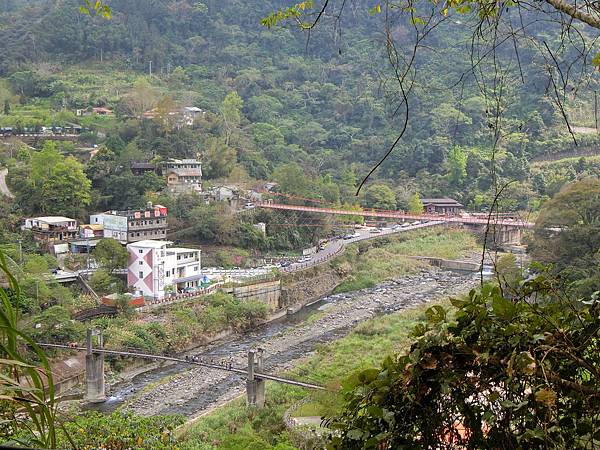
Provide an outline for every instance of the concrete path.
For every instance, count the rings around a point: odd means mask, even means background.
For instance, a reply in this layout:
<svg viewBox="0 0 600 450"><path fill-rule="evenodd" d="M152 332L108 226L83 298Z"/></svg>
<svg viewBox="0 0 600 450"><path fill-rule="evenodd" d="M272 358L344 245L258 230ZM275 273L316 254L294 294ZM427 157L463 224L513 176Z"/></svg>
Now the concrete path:
<svg viewBox="0 0 600 450"><path fill-rule="evenodd" d="M5 169L0 169L0 192L5 196L9 198L14 198L14 196L10 191L6 183L6 177L8 173L8 169L4 168Z"/></svg>

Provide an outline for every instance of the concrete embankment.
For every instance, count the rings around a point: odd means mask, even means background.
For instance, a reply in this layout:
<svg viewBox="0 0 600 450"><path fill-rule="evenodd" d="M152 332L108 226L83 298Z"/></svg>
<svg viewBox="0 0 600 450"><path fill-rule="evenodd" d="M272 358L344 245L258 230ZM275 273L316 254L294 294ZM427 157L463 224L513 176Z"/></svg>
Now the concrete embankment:
<svg viewBox="0 0 600 450"><path fill-rule="evenodd" d="M439 258L428 257L418 256L412 256L411 259L413 259L426 262L432 266L447 270L454 270L468 272L477 272L481 270L481 264L470 261L450 260Z"/></svg>

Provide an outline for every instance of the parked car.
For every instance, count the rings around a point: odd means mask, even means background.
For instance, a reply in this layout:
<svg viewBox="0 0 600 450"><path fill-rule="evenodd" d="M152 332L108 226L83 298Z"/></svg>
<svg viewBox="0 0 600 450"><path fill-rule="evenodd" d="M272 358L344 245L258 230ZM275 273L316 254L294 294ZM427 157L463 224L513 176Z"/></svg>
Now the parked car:
<svg viewBox="0 0 600 450"><path fill-rule="evenodd" d="M350 237L353 238L358 238L362 235L360 233L356 232Z"/></svg>
<svg viewBox="0 0 600 450"><path fill-rule="evenodd" d="M285 267L289 267L292 263L289 261L283 261L280 265L280 267L285 268Z"/></svg>
<svg viewBox="0 0 600 450"><path fill-rule="evenodd" d="M325 250L326 246L325 244L321 244L319 247L320 252L321 251Z"/></svg>
<svg viewBox="0 0 600 450"><path fill-rule="evenodd" d="M350 234L343 236L344 241L345 240L348 240L353 239L354 235Z"/></svg>
<svg viewBox="0 0 600 450"><path fill-rule="evenodd" d="M249 202L245 204L244 209L252 209L256 206L254 204Z"/></svg>
<svg viewBox="0 0 600 450"><path fill-rule="evenodd" d="M375 229L371 229L370 232L372 234L378 234L382 232L381 229L377 228L373 228Z"/></svg>

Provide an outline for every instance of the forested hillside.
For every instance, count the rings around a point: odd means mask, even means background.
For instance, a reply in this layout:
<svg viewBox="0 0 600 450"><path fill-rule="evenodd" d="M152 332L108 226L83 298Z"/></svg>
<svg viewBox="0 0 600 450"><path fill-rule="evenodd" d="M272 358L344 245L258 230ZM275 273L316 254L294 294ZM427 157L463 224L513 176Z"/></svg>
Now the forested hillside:
<svg viewBox="0 0 600 450"><path fill-rule="evenodd" d="M130 161L202 155L207 178L236 177L276 180L298 195L322 198L332 203L351 202L358 182L387 150L403 125L389 82L390 70L381 37L381 18L368 14L368 5L355 4L338 25L327 23L307 35L288 27L268 29L260 25L261 17L289 3L284 1L246 2L238 1L112 0L112 20L80 15L77 0L45 1L1 0L0 39L4 44L0 67L0 103L4 105L0 126L29 127L78 123L91 129L86 138L107 148L85 169L95 191L92 206L120 208L143 202L143 192L158 189L156 180L130 180L128 169ZM408 208L410 196L418 191L422 196L451 196L478 210L490 205L492 139L498 108L480 82L497 78L489 61L472 54L470 31L455 24L467 19L461 17L440 25L425 41L415 60L416 76L410 96L410 121L402 141L370 182L388 185L373 206ZM578 134L576 147L550 87L544 57L530 42L507 42L496 49L504 65L501 83L502 134L495 158L500 179L520 182L511 186L505 209L516 210L537 209L541 199L554 194L565 181L600 172L594 155L598 134ZM576 84L583 77L572 77L564 87L570 94L562 98L571 126L595 127L593 83ZM166 120L138 120L141 114L157 106L165 112L175 104L201 107L209 113L192 128L173 129ZM586 61L578 56L578 45L561 47L561 39L550 24L536 25L561 63L574 72ZM542 165L531 171L529 159L582 150L592 155L560 172ZM74 110L101 105L115 110L116 117L75 117ZM397 23L394 30L396 39L410 41L410 24Z"/></svg>

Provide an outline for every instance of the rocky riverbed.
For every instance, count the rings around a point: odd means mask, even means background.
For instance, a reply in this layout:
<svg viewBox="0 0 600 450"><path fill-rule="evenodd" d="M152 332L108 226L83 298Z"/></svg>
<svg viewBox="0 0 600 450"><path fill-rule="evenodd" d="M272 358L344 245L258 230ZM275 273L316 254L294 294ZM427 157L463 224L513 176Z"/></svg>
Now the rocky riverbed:
<svg viewBox="0 0 600 450"><path fill-rule="evenodd" d="M309 355L317 345L337 339L349 332L355 324L381 314L388 314L463 292L474 286L478 280L477 274L461 274L428 268L416 274L386 282L374 288L343 294L332 295L323 299L315 315L304 323L273 326L267 325L255 331L229 339L206 348L197 350L193 353L207 361L221 362L245 369L248 349L259 347L265 349L265 366L268 373L282 372L292 367L296 361ZM245 382L243 376L215 369L179 365L165 370L162 377L153 377L152 382L134 381L117 395L123 395L118 402L123 408L141 415L151 415L177 413L194 416L223 403L244 392Z"/></svg>

